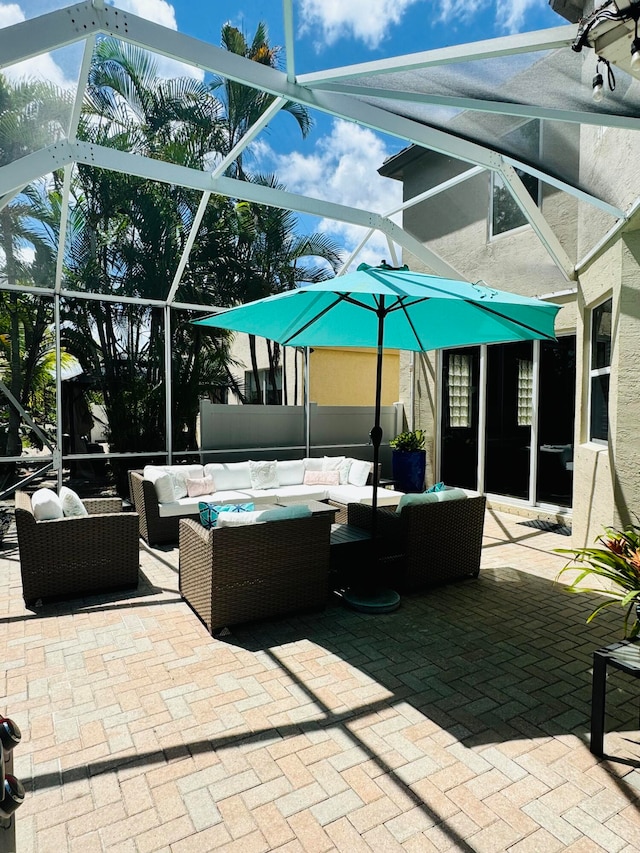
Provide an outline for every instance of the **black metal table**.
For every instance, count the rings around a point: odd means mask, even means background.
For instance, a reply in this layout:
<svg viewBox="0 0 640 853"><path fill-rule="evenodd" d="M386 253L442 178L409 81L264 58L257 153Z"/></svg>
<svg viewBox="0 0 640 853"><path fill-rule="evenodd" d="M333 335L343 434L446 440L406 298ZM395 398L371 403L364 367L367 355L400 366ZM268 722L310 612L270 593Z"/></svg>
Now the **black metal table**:
<svg viewBox="0 0 640 853"><path fill-rule="evenodd" d="M604 755L604 743L607 667L612 667L634 677L640 677L640 647L637 640L624 640L594 651L593 656L590 751L600 757Z"/></svg>

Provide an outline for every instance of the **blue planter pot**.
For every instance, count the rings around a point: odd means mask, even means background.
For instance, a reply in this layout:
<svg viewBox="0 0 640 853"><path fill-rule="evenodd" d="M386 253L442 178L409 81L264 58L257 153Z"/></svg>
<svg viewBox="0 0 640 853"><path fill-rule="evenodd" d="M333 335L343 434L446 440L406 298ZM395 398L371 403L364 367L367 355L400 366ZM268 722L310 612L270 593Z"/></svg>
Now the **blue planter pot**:
<svg viewBox="0 0 640 853"><path fill-rule="evenodd" d="M396 489L406 493L418 493L424 491L424 487L426 464L426 450L408 451L392 450L392 470Z"/></svg>

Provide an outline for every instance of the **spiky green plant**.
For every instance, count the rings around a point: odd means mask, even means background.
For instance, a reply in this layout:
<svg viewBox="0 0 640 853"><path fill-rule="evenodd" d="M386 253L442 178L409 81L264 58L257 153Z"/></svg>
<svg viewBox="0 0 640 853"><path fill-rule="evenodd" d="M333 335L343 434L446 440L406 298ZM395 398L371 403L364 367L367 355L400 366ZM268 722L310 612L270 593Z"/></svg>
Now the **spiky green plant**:
<svg viewBox="0 0 640 853"><path fill-rule="evenodd" d="M406 452L415 451L424 449L425 441L425 434L423 430L418 429L416 430L403 432L389 441L389 445L396 450Z"/></svg>
<svg viewBox="0 0 640 853"><path fill-rule="evenodd" d="M571 554L571 560L559 571L558 578L568 571L578 571L577 575L568 586L567 590L572 593L586 593L603 595L608 599L596 607L586 620L588 624L605 608L618 604L626 609L624 620L624 638L635 638L640 632L640 624L636 606L640 600L640 527L630 524L621 531L611 527L604 527L604 533L595 539L601 546L570 549L553 549L558 553ZM585 580L595 576L611 583L611 588L594 587L584 584Z"/></svg>

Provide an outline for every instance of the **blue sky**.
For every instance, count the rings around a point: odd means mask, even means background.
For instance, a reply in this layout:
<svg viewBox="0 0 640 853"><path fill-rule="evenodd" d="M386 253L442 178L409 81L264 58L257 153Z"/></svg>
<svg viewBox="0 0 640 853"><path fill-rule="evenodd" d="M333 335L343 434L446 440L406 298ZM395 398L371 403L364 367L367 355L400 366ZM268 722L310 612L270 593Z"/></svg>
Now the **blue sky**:
<svg viewBox="0 0 640 853"><path fill-rule="evenodd" d="M297 74L521 32L566 24L549 6L546 0L384 0L294 0L295 58ZM400 202L401 188L398 182L378 177L376 171L386 158L404 147L402 141L378 135L362 127L319 114L314 115L315 128L309 139L302 141L292 119L283 114L276 118L254 147L255 170L276 173L283 184L292 191L385 213ZM284 45L281 3L277 0L173 0L119 0L113 5L219 46L221 25L229 21L251 38L259 21L267 23L271 44ZM39 75L65 86L75 77L80 55L76 47L31 60L15 72ZM65 0L0 0L0 28L69 5ZM303 230L326 230L349 251L362 238L360 229L325 221L306 219L302 221ZM384 241L375 238L360 259L375 262L388 255ZM160 67L161 74L201 73L163 60Z"/></svg>

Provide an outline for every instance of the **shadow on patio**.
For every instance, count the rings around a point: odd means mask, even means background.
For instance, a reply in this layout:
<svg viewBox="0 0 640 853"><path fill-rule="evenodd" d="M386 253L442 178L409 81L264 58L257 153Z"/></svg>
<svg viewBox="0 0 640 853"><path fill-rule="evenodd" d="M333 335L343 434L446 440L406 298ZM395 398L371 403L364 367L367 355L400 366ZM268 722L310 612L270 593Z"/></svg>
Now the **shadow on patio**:
<svg viewBox="0 0 640 853"><path fill-rule="evenodd" d="M0 623L7 645L7 712L19 721L27 735L17 754L17 770L30 793L17 821L21 849L90 849L91 844L113 849L131 844L137 850L350 851L392 849L416 851L561 851L585 841L591 850L631 849L638 837L637 791L640 762L634 684L614 674L609 691L607 748L618 758L599 761L587 750L592 650L620 637L619 613L604 614L587 627L588 596L570 596L544 572L523 569L551 540L510 522L487 536L486 562L479 578L404 598L400 610L379 617L354 613L333 600L325 611L233 628L229 637L212 638L177 593L177 549L140 549L147 585L119 601L88 599L54 612L28 613L18 607L19 581L10 548L2 553L11 616ZM521 554L518 567L500 567L499 534L505 554Z"/></svg>

